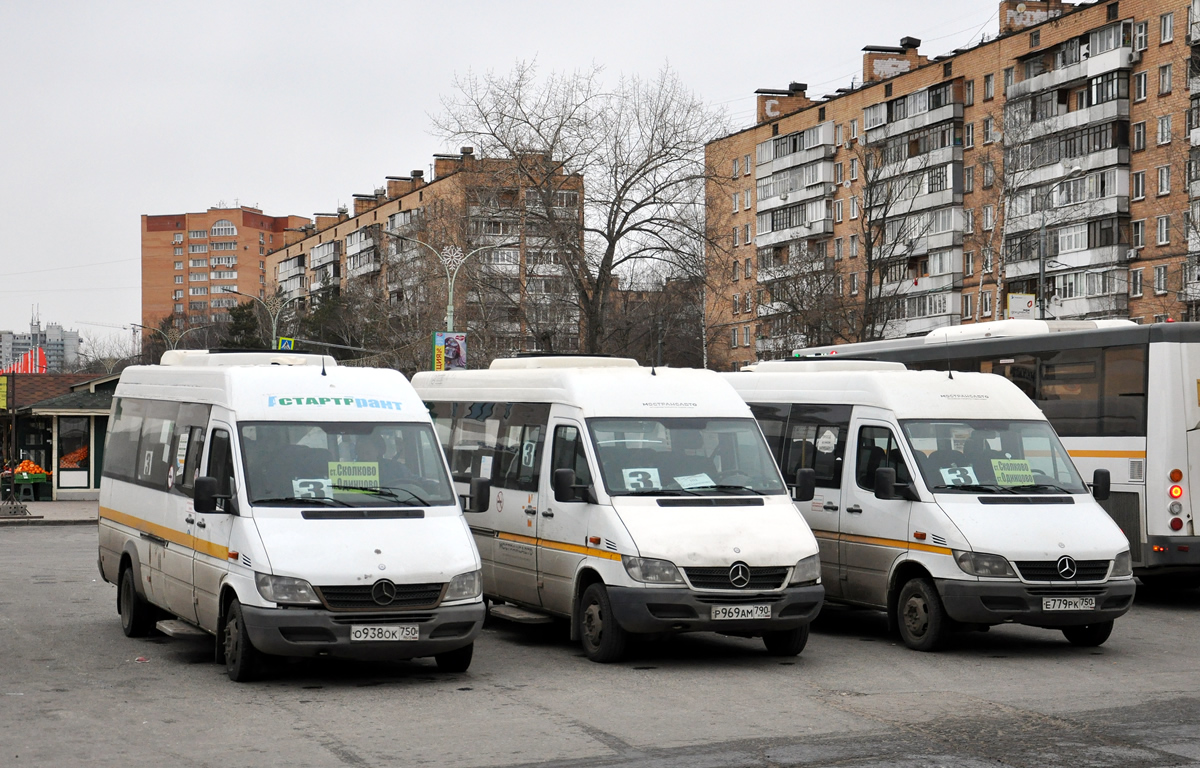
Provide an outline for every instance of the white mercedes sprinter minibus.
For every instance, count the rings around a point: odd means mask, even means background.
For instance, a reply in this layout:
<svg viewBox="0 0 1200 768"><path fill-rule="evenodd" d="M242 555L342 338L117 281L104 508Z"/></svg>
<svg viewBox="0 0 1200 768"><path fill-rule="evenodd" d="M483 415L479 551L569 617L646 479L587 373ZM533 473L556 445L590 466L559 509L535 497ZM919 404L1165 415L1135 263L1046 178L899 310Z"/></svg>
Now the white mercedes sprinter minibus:
<svg viewBox="0 0 1200 768"><path fill-rule="evenodd" d="M797 504L820 542L825 589L829 600L884 609L909 648L933 651L956 625L977 628L1011 622L1061 630L1073 645L1096 646L1107 640L1115 620L1131 607L1134 593L1128 540L1095 500L1108 496L1109 473L1097 469L1090 493L1042 412L1010 380L991 374L905 370L903 364L842 360L762 362L749 371L724 375L753 410L786 477L803 467L815 470L816 493L810 502Z"/></svg>
<svg viewBox="0 0 1200 768"><path fill-rule="evenodd" d="M232 680L253 679L264 654L389 660L434 656L440 669L465 671L483 620L480 563L425 407L402 375L390 370L338 367L332 358L312 355L169 351L160 365L131 367L121 374L110 420L100 492L99 567L104 580L118 585L118 609L126 636L145 635L156 627L169 634L210 633Z"/></svg>
<svg viewBox="0 0 1200 768"><path fill-rule="evenodd" d="M488 370L416 374L412 383L429 406L456 483L489 483L490 504L470 521L483 562L484 593L499 605L492 612L511 618L545 615L570 618L571 632L594 662L621 659L630 635L710 630L739 636L761 636L769 652L782 656L800 654L823 600L816 541L795 508L749 409L717 374L707 371L642 368L633 360L579 356L496 360Z"/></svg>

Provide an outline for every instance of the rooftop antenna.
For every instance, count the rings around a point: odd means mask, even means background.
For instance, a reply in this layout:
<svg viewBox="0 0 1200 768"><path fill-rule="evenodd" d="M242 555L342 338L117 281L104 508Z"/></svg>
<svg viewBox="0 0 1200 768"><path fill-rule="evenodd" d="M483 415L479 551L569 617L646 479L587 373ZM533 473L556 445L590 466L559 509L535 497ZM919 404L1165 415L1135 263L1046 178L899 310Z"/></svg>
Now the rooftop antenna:
<svg viewBox="0 0 1200 768"><path fill-rule="evenodd" d="M323 353L321 356L321 375L326 376L325 362L324 358L326 357Z"/></svg>
<svg viewBox="0 0 1200 768"><path fill-rule="evenodd" d="M951 362L949 348L949 340L948 335L944 337L944 346L948 375L949 380L953 380L953 372L951 368Z"/></svg>

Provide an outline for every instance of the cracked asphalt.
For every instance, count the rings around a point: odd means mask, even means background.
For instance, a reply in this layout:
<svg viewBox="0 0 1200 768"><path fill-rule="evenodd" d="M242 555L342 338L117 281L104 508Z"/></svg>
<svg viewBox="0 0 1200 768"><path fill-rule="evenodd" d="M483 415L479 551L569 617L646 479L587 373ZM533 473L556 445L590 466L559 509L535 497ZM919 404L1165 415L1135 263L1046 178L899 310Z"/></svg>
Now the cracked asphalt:
<svg viewBox="0 0 1200 768"><path fill-rule="evenodd" d="M560 626L525 627L492 620L477 643L474 664L466 674L440 674L430 659L389 665L322 661L278 663L260 684L235 685L212 662L209 644L158 637L132 641L122 635L115 610L116 588L99 580L93 527L25 527L0 529L0 765L5 766L575 766L655 767L758 766L1079 768L1083 766L1200 766L1200 591L1140 598L1101 649L1072 648L1055 632L1014 626L961 635L941 654L914 654L888 635L882 615L831 607L819 618L807 650L793 661L768 657L758 641L699 634L641 646L627 662L605 666L588 663Z"/></svg>

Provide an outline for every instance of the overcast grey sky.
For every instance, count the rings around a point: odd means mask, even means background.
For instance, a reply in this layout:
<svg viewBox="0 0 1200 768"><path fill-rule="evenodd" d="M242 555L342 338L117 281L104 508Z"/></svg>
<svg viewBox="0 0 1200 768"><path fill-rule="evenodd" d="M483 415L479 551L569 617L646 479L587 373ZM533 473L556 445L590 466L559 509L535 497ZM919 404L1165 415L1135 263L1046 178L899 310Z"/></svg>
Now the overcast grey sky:
<svg viewBox="0 0 1200 768"><path fill-rule="evenodd" d="M727 110L736 128L753 124L755 89L807 81L810 96L832 92L861 74L861 47L896 44L905 35L922 38L921 54L935 56L997 32L997 0L803 0L746 2L620 0L592 3L515 1L405 2L47 2L4 0L0 10L0 329L24 329L36 303L43 319L99 336L140 317L139 215L201 211L222 201L261 207L266 214L312 216L382 184L384 177L429 167L432 153L452 150L429 133L429 119L458 72L508 71L517 59L536 59L543 72L602 64L613 79L623 72L651 76L667 63L704 99Z"/></svg>

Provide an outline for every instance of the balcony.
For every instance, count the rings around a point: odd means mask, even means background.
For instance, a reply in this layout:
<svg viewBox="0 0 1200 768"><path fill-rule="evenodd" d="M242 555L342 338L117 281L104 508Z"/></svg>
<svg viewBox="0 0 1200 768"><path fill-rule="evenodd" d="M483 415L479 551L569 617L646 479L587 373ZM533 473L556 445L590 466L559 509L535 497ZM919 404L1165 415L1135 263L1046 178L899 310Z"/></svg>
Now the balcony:
<svg viewBox="0 0 1200 768"><path fill-rule="evenodd" d="M347 262L347 277L354 278L374 274L380 272L381 268L381 263L378 257L374 252L370 252L348 257Z"/></svg>
<svg viewBox="0 0 1200 768"><path fill-rule="evenodd" d="M1031 123L1022 136L1014 137L1018 144L1071 129L1108 122L1119 119L1128 120L1130 111L1130 99L1117 99L1043 120Z"/></svg>
<svg viewBox="0 0 1200 768"><path fill-rule="evenodd" d="M763 247L780 244L794 240L831 236L833 232L833 219L823 219L811 222L805 225L757 235L754 240L754 244L758 247Z"/></svg>
<svg viewBox="0 0 1200 768"><path fill-rule="evenodd" d="M1123 292L1110 294L1062 299L1053 295L1046 305L1047 319L1068 320L1084 320L1122 318L1128 318L1128 295Z"/></svg>
<svg viewBox="0 0 1200 768"><path fill-rule="evenodd" d="M334 262L339 261L342 250L342 242L339 240L320 245L312 249L310 256L310 264L311 268L315 269Z"/></svg>
<svg viewBox="0 0 1200 768"><path fill-rule="evenodd" d="M963 146L946 146L918 156L908 158L901 162L895 162L880 168L876 178L880 180L905 175L934 167L951 163L961 164L963 160Z"/></svg>
<svg viewBox="0 0 1200 768"><path fill-rule="evenodd" d="M1127 264L1131 248L1127 243L1109 246L1103 246L1080 251L1047 257L1045 273L1048 277L1061 272L1077 271L1081 269L1112 268ZM1037 276L1039 272L1039 259L1031 258L1019 261L1007 260L1004 266L1004 275L1007 282Z"/></svg>
<svg viewBox="0 0 1200 768"><path fill-rule="evenodd" d="M1051 228L1060 227L1073 222L1080 222L1097 218L1106 218L1118 215L1128 215L1130 208L1130 197L1121 195L1090 200L1063 206L1046 211L1046 227ZM1011 215L1006 230L1008 235L1040 230L1042 222L1042 212L1020 215ZM1123 178L1118 181L1119 185L1124 182Z"/></svg>
<svg viewBox="0 0 1200 768"><path fill-rule="evenodd" d="M1073 157L1026 171L1018 171L1013 180L1015 188L1023 189L1033 186L1038 186L1059 180L1066 176L1072 167L1079 166L1085 173L1113 166L1128 166L1130 162L1130 148L1112 148L1079 156Z"/></svg>
<svg viewBox="0 0 1200 768"><path fill-rule="evenodd" d="M964 106L960 103L950 103L941 107L885 124L865 132L868 143L875 143L893 137L897 137L916 130L948 121L962 119Z"/></svg>
<svg viewBox="0 0 1200 768"><path fill-rule="evenodd" d="M822 181L799 189L757 200L755 208L757 212L763 212L798 202L834 196L838 186L831 181L833 175L832 164L827 164L829 169L822 167Z"/></svg>
<svg viewBox="0 0 1200 768"><path fill-rule="evenodd" d="M924 335L935 329L953 326L960 324L961 310L955 295L955 301L948 302L948 311L940 314L918 317L901 319L888 323L886 334L888 338Z"/></svg>
<svg viewBox="0 0 1200 768"><path fill-rule="evenodd" d="M1120 69L1129 69L1132 65L1131 58L1133 54L1132 47L1123 47L1111 50L1097 56L1091 57L1065 67L1047 72L1032 78L1015 83L1008 88L1007 97L1009 101L1044 91L1059 88L1068 84Z"/></svg>
<svg viewBox="0 0 1200 768"><path fill-rule="evenodd" d="M306 291L305 275L298 275L289 279L279 281L280 289L285 298L294 298L304 295Z"/></svg>
<svg viewBox="0 0 1200 768"><path fill-rule="evenodd" d="M286 260L280 263L277 274L277 281L282 282L301 274L303 274L306 270L303 256Z"/></svg>

